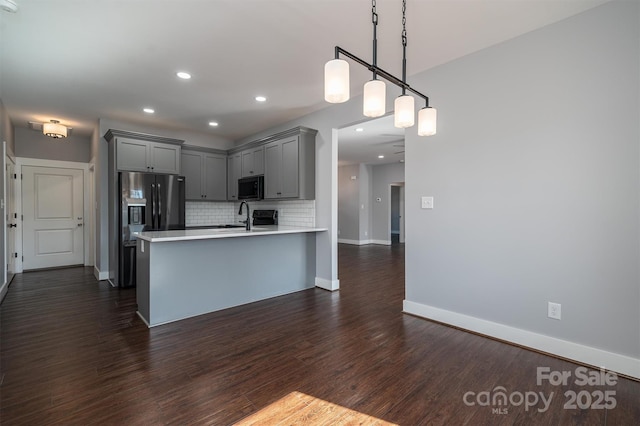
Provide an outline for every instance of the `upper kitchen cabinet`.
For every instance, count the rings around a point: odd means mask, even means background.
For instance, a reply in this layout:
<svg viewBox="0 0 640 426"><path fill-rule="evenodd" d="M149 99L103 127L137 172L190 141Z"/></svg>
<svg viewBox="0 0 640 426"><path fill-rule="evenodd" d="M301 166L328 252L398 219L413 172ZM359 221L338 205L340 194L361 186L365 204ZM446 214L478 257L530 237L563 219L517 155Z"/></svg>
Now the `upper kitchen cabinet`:
<svg viewBox="0 0 640 426"><path fill-rule="evenodd" d="M242 170L242 153L238 152L233 154L229 154L227 158L227 196L229 201L238 201L238 180L241 176Z"/></svg>
<svg viewBox="0 0 640 426"><path fill-rule="evenodd" d="M115 143L115 156L116 168L120 171L132 171L169 174L180 174L181 147L179 146L185 141L156 136L116 130L111 129L105 134L105 138L111 143Z"/></svg>
<svg viewBox="0 0 640 426"><path fill-rule="evenodd" d="M223 201L227 199L227 157L225 151L208 150L200 149L196 147L188 147L184 146L181 155L181 163L183 174L185 177L185 196L186 200L192 200Z"/></svg>
<svg viewBox="0 0 640 426"><path fill-rule="evenodd" d="M242 177L247 177L260 175L264 175L264 146L259 146L243 151L241 154L241 163Z"/></svg>
<svg viewBox="0 0 640 426"><path fill-rule="evenodd" d="M265 168L264 173L265 199L315 199L315 136L318 131L300 127L278 135L278 139L268 142L265 146Z"/></svg>

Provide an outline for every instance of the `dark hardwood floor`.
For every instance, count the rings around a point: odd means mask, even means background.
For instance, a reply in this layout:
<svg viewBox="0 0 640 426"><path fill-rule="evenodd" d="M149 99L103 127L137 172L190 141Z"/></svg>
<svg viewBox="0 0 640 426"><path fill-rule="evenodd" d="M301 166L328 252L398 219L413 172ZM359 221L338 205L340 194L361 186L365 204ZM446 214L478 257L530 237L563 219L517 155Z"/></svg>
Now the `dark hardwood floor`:
<svg viewBox="0 0 640 426"><path fill-rule="evenodd" d="M575 371L577 365L401 313L404 294L404 244L389 246L339 246L340 291L334 293L313 289L149 329L136 317L135 290L120 290L94 280L90 267L27 273L16 276L0 309L0 421L1 425L100 424L154 425L159 424L232 424L295 390L390 422L406 425L438 424L457 425L640 425L640 383L620 378L615 386L600 387L536 385L536 368L546 366L553 371ZM582 404L594 391L615 391L615 409L564 409L567 391L582 392ZM519 395L553 395L547 411L541 402L525 410L525 405L477 405L499 385L517 403ZM465 405L464 395L476 406Z"/></svg>

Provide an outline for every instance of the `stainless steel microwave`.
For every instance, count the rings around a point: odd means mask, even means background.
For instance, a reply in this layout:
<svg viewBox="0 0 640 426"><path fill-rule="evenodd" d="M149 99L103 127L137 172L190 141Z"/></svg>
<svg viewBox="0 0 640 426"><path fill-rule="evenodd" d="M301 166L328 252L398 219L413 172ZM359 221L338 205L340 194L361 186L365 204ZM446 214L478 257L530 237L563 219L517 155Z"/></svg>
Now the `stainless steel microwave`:
<svg viewBox="0 0 640 426"><path fill-rule="evenodd" d="M250 177L242 178L238 180L238 200L260 200L264 198L264 176L256 176Z"/></svg>

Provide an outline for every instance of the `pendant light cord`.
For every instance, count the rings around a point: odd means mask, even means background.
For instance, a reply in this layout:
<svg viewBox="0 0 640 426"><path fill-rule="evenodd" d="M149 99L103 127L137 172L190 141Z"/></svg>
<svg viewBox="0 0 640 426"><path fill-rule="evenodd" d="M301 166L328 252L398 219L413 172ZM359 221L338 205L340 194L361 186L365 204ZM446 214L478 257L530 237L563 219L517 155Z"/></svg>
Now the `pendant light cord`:
<svg viewBox="0 0 640 426"><path fill-rule="evenodd" d="M376 0L372 0L372 13L373 35L373 66L377 68L377 34L378 16L376 8L377 4L376 5ZM377 74L375 70L373 72L373 80L377 80Z"/></svg>
<svg viewBox="0 0 640 426"><path fill-rule="evenodd" d="M401 36L403 49L402 72L402 82L406 84L406 50L407 42L406 19L406 0L402 0L402 31ZM402 88L402 95L405 96L406 92L404 85Z"/></svg>

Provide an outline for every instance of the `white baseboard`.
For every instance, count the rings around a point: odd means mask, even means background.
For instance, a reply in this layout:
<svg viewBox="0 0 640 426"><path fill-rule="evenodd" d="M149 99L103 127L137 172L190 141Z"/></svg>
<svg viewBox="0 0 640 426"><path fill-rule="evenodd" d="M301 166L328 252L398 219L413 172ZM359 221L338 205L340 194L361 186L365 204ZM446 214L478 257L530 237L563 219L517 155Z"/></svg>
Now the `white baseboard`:
<svg viewBox="0 0 640 426"><path fill-rule="evenodd" d="M0 288L0 302L1 304L8 291L9 282L4 282Z"/></svg>
<svg viewBox="0 0 640 426"><path fill-rule="evenodd" d="M385 245L390 245L392 244L390 240L370 240L372 244Z"/></svg>
<svg viewBox="0 0 640 426"><path fill-rule="evenodd" d="M338 243L354 245L364 245L371 244L371 240L358 240L342 239L338 239Z"/></svg>
<svg viewBox="0 0 640 426"><path fill-rule="evenodd" d="M328 280L323 278L317 277L315 277L315 286L326 290L333 291L339 290L339 281L338 279L334 280Z"/></svg>
<svg viewBox="0 0 640 426"><path fill-rule="evenodd" d="M101 271L96 267L94 265L94 274L95 278L99 281L107 280L109 278L109 274L108 271Z"/></svg>
<svg viewBox="0 0 640 426"><path fill-rule="evenodd" d="M403 305L403 312L440 322L530 348L596 367L605 369L635 378L640 380L640 359L606 351L592 347L563 340L517 328L422 304L404 300Z"/></svg>
<svg viewBox="0 0 640 426"><path fill-rule="evenodd" d="M140 318L147 327L147 328L151 328L151 326L149 324L142 315L139 311L136 311L137 316Z"/></svg>

